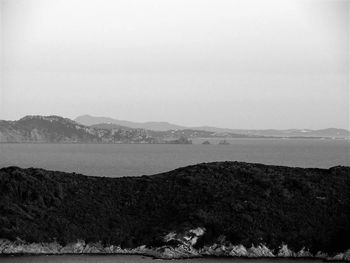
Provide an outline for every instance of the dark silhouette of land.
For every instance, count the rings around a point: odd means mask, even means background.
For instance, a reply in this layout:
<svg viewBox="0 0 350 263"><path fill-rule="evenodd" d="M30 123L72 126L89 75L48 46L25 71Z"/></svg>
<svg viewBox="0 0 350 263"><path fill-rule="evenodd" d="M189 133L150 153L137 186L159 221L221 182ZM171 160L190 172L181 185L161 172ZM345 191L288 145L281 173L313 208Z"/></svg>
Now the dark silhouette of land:
<svg viewBox="0 0 350 263"><path fill-rule="evenodd" d="M177 246L176 242L169 244L164 240L164 236L173 231L179 232L200 227L206 229L205 234L199 238L196 247L218 243L224 244L229 243L250 246L254 244L264 244L271 249L276 249L285 243L296 252L304 247L314 253L321 251L329 253L343 252L350 247L350 167L335 167L328 169L307 169L234 162L214 162L190 166L151 176L112 178L90 177L78 174L31 168L25 169L10 167L0 169L0 237L12 240L19 238L28 242L48 242L56 240L63 244L82 239L88 242L101 241L105 244L113 244L128 248L143 245L150 247L164 245Z"/></svg>

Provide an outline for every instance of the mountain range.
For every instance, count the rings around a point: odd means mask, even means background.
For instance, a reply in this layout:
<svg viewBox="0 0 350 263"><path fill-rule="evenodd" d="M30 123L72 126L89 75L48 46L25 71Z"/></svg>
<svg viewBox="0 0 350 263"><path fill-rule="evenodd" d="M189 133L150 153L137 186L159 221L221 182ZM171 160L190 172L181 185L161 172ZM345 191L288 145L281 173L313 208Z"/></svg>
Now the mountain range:
<svg viewBox="0 0 350 263"><path fill-rule="evenodd" d="M226 142L225 139L234 138L243 138L247 139L256 138L311 138L315 139L334 138L349 138L349 131L338 129L312 130L239 130L212 128L208 127L204 128L193 128L185 127L181 129L176 129L164 130L168 127L181 127L168 123L150 123L133 125L124 121L120 122L109 118L96 118L92 117L84 118L79 117L74 121L70 119L52 115L53 116L26 116L16 121L8 121L0 120L0 142L3 143L146 143L151 144L158 143L181 144L191 144L193 139L214 138L221 138L221 142ZM144 128L135 128L136 125L153 128L153 130ZM111 121L108 123L97 123L100 121ZM132 127L124 125L131 125Z"/></svg>
<svg viewBox="0 0 350 263"><path fill-rule="evenodd" d="M112 124L134 128L138 128L156 131L181 130L196 130L212 132L223 134L225 133L238 134L242 134L247 136L278 137L318 137L341 138L350 138L350 131L345 129L331 128L321 129L317 130L307 129L287 129L283 130L273 129L237 129L221 128L209 126L204 126L190 127L178 125L167 122L134 122L122 120L115 119L108 117L97 117L89 115L83 115L76 118L75 117L75 121L81 124L89 126L99 124Z"/></svg>
<svg viewBox="0 0 350 263"><path fill-rule="evenodd" d="M54 116L26 116L16 121L0 121L0 142L5 143L149 143L190 144L192 141L188 139L203 137L208 138L224 138L228 137L237 138L250 138L250 135L234 134L221 134L214 132L195 130L181 130L155 131L138 128L134 128L113 124L99 124L88 126L81 124L67 118L52 115Z"/></svg>
<svg viewBox="0 0 350 263"><path fill-rule="evenodd" d="M114 124L119 125L124 127L135 128L140 128L149 130L160 131L176 130L189 128L187 127L173 124L166 122L134 122L123 120L119 120L108 117L97 117L89 115L83 115L73 119L77 122L84 125L88 126L105 123L103 124Z"/></svg>
<svg viewBox="0 0 350 263"><path fill-rule="evenodd" d="M141 129L126 129L122 128L113 130L90 127L83 125L69 119L58 116L27 116L17 121L0 121L0 142L15 143L35 142L36 143L131 143L155 143L154 139L149 136L145 130Z"/></svg>

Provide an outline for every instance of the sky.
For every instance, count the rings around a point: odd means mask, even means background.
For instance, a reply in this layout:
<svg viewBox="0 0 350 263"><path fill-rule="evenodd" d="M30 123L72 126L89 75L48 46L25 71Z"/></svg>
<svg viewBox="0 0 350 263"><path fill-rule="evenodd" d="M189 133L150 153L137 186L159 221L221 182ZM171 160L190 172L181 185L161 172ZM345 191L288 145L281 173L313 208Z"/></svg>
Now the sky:
<svg viewBox="0 0 350 263"><path fill-rule="evenodd" d="M0 42L1 54L0 119L15 120L27 115L58 115L71 118L84 114L103 116L132 121L166 121L180 125L193 126L207 125L230 128L263 129L274 128L278 129L299 128L318 129L333 127L350 129L349 104L349 55L350 43L349 24L350 0L133 0L0 0Z"/></svg>

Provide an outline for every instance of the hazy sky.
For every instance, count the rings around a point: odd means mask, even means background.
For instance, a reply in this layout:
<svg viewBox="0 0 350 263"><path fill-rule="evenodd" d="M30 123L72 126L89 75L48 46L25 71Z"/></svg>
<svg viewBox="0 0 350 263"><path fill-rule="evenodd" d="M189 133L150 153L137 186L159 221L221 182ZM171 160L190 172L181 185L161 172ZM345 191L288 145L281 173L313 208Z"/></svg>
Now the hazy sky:
<svg viewBox="0 0 350 263"><path fill-rule="evenodd" d="M2 50L1 62L2 70L0 93L0 119L17 119L28 114L50 115L55 114L71 118L84 114L89 114L136 121L167 121L183 125L208 125L232 128L320 128L330 127L349 128L349 23L350 1L342 0L325 1L321 0L218 0L30 0L1 0L0 42Z"/></svg>

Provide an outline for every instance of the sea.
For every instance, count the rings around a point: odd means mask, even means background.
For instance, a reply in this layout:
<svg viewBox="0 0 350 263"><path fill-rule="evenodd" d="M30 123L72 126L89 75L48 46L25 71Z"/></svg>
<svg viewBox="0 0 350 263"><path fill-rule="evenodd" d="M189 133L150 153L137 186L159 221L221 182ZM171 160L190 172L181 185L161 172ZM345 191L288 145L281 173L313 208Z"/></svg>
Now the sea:
<svg viewBox="0 0 350 263"><path fill-rule="evenodd" d="M0 144L0 167L13 166L26 167L38 167L53 170L80 173L87 175L114 177L148 175L164 172L184 166L205 162L222 161L238 161L297 167L307 167L328 168L339 165L350 166L350 140L290 139L230 139L228 145L220 145L216 144L204 145L198 143L189 145L151 144Z"/></svg>
<svg viewBox="0 0 350 263"><path fill-rule="evenodd" d="M0 144L0 168L9 166L30 167L38 167L53 170L80 173L87 175L115 177L149 175L164 172L181 167L204 162L221 161L238 161L298 167L307 167L328 168L339 165L350 166L350 140L285 139L231 139L228 145L219 145L215 144L203 145L199 141L191 145L137 144ZM61 263L109 263L113 262L128 263L169 262L164 260L153 259L149 257L126 255L61 255L59 256L14 256L0 257L0 263L44 263L48 262ZM307 263L321 260L293 259L250 259L228 258L202 258L196 259L176 260L176 263L226 263L230 262L239 263L249 263L253 261L259 263Z"/></svg>

